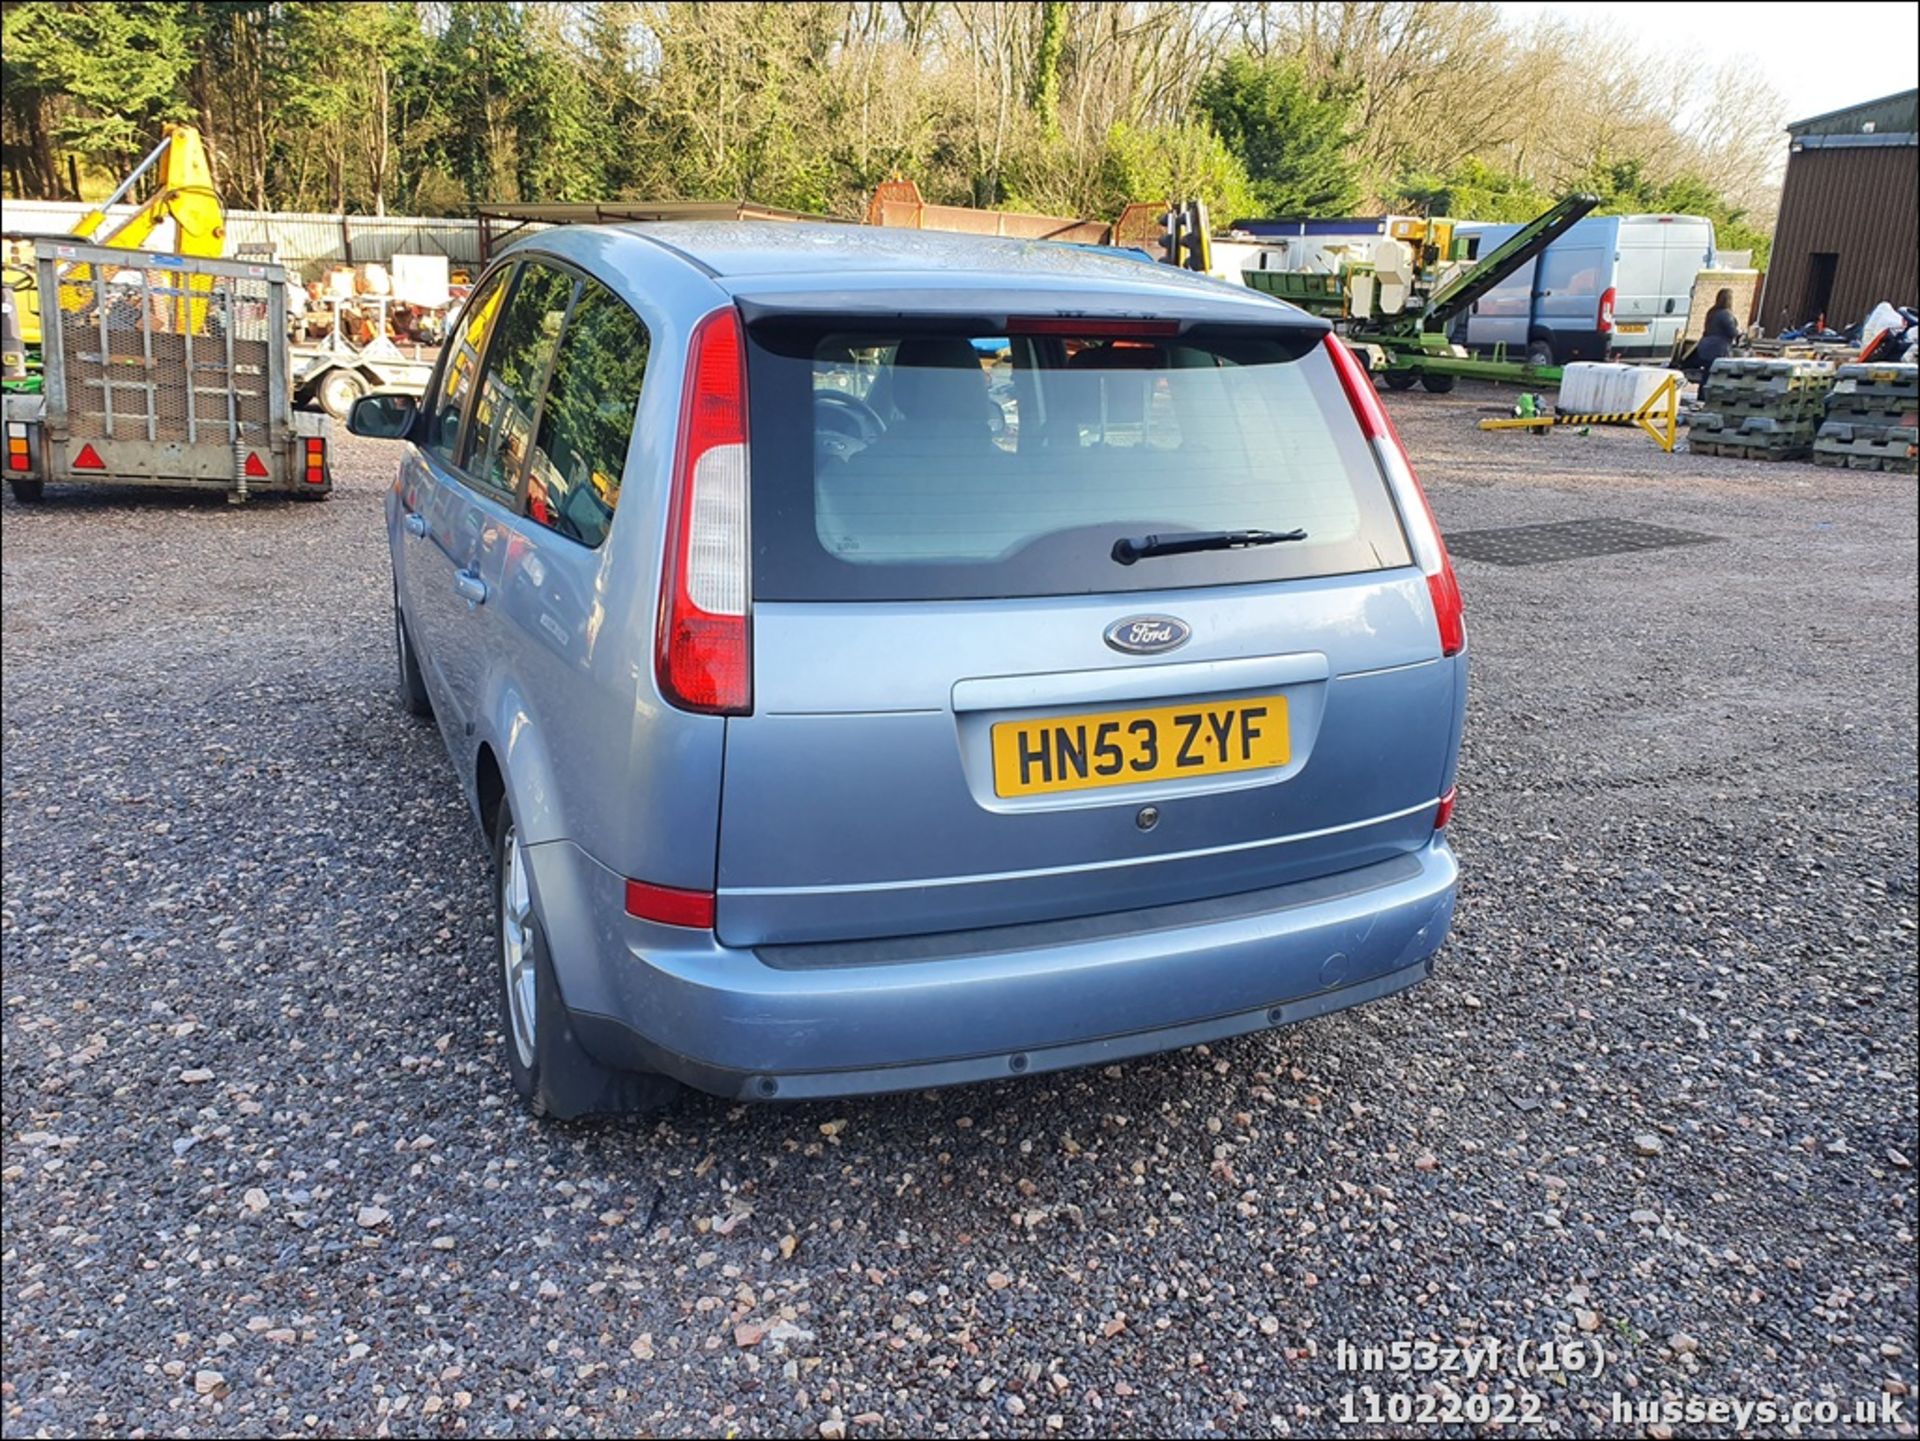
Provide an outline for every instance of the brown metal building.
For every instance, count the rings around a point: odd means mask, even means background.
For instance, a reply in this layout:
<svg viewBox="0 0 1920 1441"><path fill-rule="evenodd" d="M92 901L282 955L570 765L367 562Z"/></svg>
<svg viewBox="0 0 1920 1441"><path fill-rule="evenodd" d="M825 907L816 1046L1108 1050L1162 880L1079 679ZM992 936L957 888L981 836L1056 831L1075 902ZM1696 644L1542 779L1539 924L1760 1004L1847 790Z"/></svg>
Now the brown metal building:
<svg viewBox="0 0 1920 1441"><path fill-rule="evenodd" d="M1909 91L1789 124L1790 153L1759 318L1770 332L1807 323L1824 313L1831 328L1840 329L1860 321L1881 300L1903 305L1920 303L1920 128L1916 104L1920 91Z"/></svg>

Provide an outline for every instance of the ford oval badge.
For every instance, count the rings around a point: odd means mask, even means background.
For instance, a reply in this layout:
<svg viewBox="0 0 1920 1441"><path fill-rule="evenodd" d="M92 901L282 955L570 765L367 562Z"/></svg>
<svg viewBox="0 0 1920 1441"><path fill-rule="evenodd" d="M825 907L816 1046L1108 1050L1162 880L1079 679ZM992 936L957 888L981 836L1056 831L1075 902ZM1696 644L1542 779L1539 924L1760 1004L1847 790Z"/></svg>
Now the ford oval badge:
<svg viewBox="0 0 1920 1441"><path fill-rule="evenodd" d="M1105 642L1115 650L1133 654L1150 654L1172 650L1185 643L1191 634L1191 628L1183 621L1167 615L1141 615L1124 618L1107 627L1104 633Z"/></svg>

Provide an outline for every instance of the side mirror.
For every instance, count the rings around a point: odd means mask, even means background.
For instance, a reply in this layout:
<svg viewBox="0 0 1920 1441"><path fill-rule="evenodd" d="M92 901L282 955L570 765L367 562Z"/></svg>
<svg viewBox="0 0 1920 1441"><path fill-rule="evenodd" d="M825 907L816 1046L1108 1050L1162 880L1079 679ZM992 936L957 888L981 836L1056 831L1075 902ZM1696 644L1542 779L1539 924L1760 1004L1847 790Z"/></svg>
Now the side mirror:
<svg viewBox="0 0 1920 1441"><path fill-rule="evenodd" d="M382 439L405 439L411 431L419 410L419 399L410 393L385 392L365 395L355 403L349 414L348 429L354 435Z"/></svg>

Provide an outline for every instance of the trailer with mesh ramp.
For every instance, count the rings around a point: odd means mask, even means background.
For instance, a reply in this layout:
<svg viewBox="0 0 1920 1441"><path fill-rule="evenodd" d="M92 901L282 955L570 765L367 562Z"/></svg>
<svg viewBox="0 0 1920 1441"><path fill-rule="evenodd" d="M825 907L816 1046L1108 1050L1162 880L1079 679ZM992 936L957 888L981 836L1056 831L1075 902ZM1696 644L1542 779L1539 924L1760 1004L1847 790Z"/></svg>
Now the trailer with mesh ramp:
<svg viewBox="0 0 1920 1441"><path fill-rule="evenodd" d="M7 480L19 500L40 500L47 484L96 484L219 489L235 504L264 493L319 500L331 493L329 418L293 410L286 271L276 264L91 247L65 238L40 237L35 245L40 296L53 298L44 308L41 393L6 395Z"/></svg>

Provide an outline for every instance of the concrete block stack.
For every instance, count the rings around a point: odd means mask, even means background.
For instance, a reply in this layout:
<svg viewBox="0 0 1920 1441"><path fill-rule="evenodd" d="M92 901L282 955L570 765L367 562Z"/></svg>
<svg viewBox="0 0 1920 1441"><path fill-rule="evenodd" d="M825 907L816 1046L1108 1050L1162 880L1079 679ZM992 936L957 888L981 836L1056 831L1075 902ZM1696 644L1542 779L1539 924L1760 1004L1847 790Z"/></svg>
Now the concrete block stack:
<svg viewBox="0 0 1920 1441"><path fill-rule="evenodd" d="M1767 460L1805 459L1812 454L1817 431L1826 418L1826 400L1835 380L1832 365L1795 359L1723 358L1714 363L1700 389L1701 408L1691 419L1688 449L1697 453Z"/></svg>
<svg viewBox="0 0 1920 1441"><path fill-rule="evenodd" d="M1920 456L1915 447L1920 438L1920 364L1847 364L1836 369L1834 386L1827 399L1826 418L1817 431L1813 459L1819 465L1920 474Z"/></svg>

